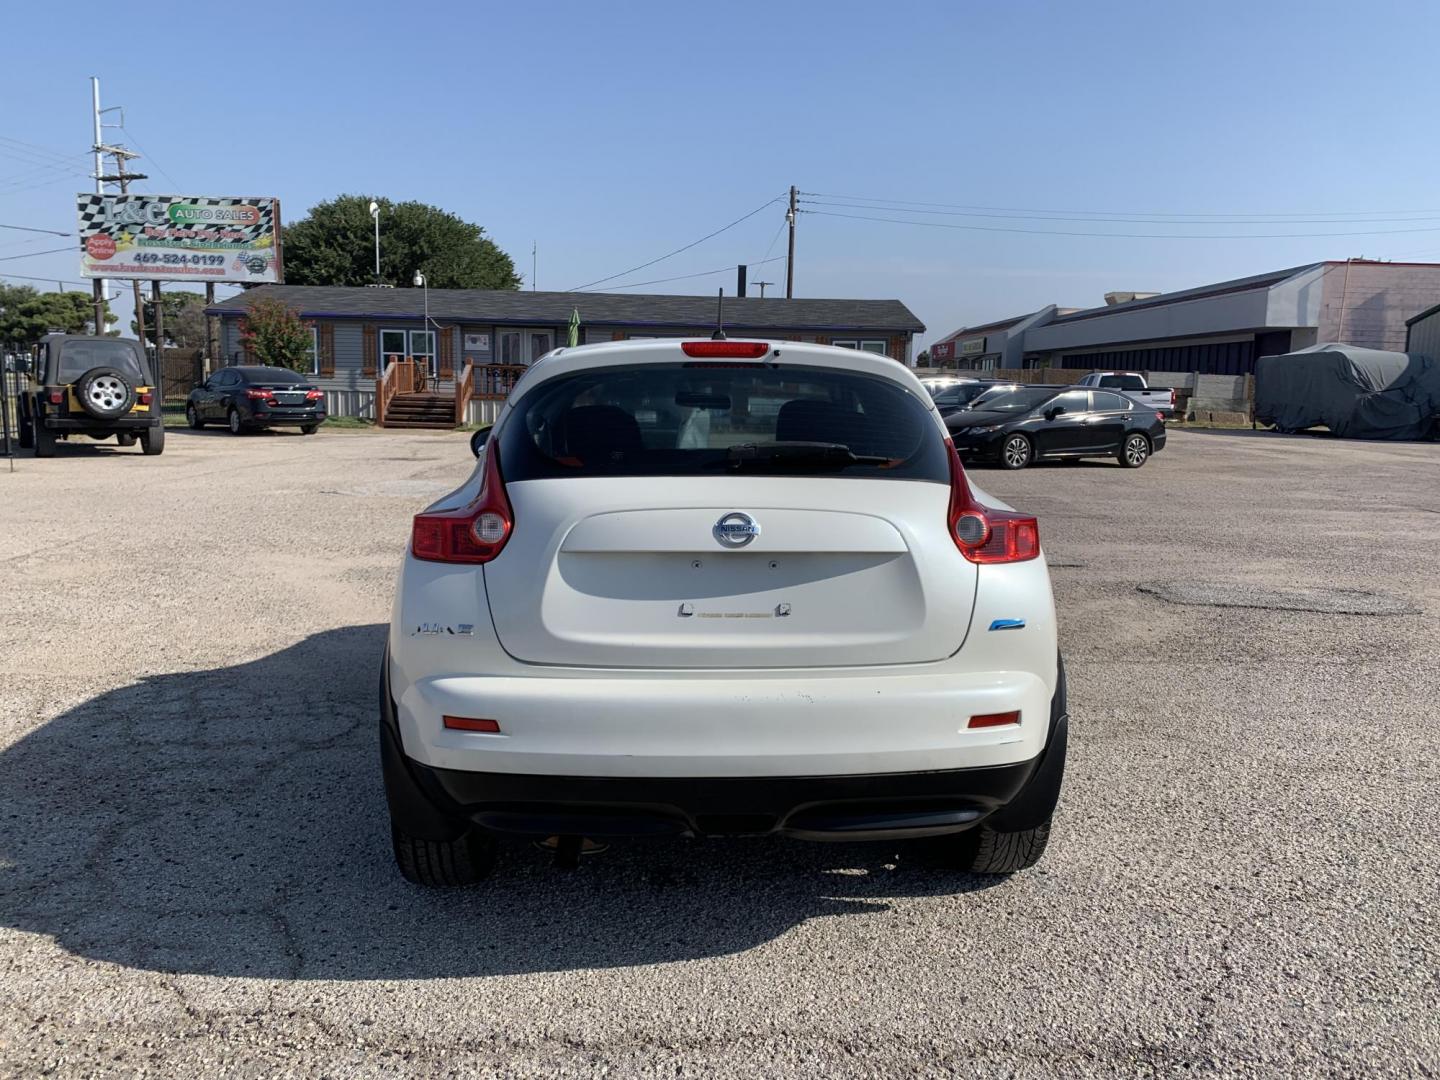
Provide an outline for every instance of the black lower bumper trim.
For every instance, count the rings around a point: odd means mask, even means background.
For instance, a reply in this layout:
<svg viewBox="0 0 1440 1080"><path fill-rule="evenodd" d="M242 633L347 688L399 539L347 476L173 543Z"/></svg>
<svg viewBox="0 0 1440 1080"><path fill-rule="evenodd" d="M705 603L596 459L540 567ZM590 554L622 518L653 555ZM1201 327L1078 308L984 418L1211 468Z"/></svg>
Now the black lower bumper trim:
<svg viewBox="0 0 1440 1080"><path fill-rule="evenodd" d="M720 777L644 778L482 773L436 769L408 761L425 786L442 792L458 811L476 823L492 830L542 835L577 833L590 836L653 835L752 835L780 832L812 839L852 839L930 835L966 829L1014 798L1035 770L1034 760L1000 767L925 772L803 777Z"/></svg>

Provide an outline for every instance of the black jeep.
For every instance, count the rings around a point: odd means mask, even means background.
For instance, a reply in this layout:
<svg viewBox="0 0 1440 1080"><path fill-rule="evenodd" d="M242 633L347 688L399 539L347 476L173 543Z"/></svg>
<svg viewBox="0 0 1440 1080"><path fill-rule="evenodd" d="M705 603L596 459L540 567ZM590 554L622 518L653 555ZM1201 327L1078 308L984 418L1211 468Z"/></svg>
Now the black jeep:
<svg viewBox="0 0 1440 1080"><path fill-rule="evenodd" d="M53 457L57 440L78 434L101 440L114 435L122 447L139 443L147 456L163 453L164 435L161 394L138 342L127 339L51 333L41 340L28 383L19 398L20 446L34 449L38 457Z"/></svg>

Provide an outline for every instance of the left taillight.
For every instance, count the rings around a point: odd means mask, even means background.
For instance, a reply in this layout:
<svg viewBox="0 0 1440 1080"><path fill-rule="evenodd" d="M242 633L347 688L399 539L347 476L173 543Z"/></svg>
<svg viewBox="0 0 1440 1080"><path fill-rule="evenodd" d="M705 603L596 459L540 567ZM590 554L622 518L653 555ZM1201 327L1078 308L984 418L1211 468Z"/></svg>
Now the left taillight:
<svg viewBox="0 0 1440 1080"><path fill-rule="evenodd" d="M456 563L487 563L499 555L513 530L514 516L503 483L497 446L492 442L486 446L481 489L476 499L467 505L453 510L422 513L415 516L412 525L411 551L416 558L429 561Z"/></svg>
<svg viewBox="0 0 1440 1080"><path fill-rule="evenodd" d="M974 499L953 441L947 439L951 476L951 492L948 521L950 535L963 555L973 563L990 564L1026 561L1036 558L1041 550L1036 517L986 507Z"/></svg>

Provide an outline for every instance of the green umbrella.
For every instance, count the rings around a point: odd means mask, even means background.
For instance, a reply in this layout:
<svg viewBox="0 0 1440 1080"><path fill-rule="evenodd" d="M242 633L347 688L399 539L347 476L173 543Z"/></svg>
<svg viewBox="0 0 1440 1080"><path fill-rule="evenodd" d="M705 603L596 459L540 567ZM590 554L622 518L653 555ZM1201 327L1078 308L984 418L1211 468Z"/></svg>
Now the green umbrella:
<svg viewBox="0 0 1440 1080"><path fill-rule="evenodd" d="M578 308L574 308L569 322L568 345L572 347L579 345L579 334L581 322Z"/></svg>

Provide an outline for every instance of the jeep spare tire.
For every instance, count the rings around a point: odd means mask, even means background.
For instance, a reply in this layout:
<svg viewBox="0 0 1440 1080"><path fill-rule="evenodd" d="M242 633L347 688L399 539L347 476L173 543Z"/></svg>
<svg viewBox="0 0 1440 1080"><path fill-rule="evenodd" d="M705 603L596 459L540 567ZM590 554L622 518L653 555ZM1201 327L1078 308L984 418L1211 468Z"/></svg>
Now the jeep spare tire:
<svg viewBox="0 0 1440 1080"><path fill-rule="evenodd" d="M135 388L122 372L112 367L97 367L86 371L76 383L76 396L84 410L95 418L104 420L113 419L129 412L135 404L136 398Z"/></svg>

